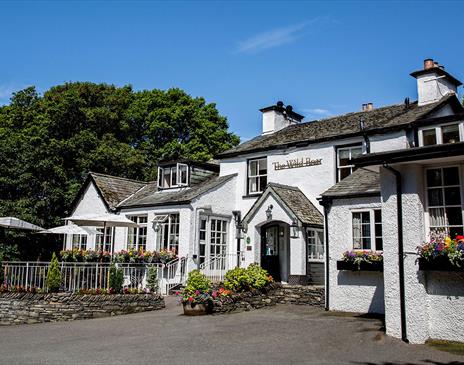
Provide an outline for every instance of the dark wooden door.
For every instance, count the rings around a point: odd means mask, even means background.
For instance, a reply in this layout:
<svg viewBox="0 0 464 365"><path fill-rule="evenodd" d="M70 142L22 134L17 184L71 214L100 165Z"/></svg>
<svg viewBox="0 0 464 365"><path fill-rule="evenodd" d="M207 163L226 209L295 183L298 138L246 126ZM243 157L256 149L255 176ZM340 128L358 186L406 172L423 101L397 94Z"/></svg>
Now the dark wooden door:
<svg viewBox="0 0 464 365"><path fill-rule="evenodd" d="M275 281L279 282L281 281L280 272L279 249L279 231L280 233L279 226L273 224L273 226L262 227L261 238L261 266L273 277Z"/></svg>

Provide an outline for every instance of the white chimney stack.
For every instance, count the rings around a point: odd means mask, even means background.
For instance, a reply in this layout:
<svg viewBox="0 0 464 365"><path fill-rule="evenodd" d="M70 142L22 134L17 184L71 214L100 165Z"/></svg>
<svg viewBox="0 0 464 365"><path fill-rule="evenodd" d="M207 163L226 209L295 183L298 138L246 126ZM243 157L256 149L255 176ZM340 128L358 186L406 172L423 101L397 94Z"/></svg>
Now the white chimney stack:
<svg viewBox="0 0 464 365"><path fill-rule="evenodd" d="M278 101L276 104L259 110L262 112L262 134L270 134L285 128L290 125L299 123L305 117L293 111L293 108L290 104L284 107L284 103L282 101Z"/></svg>
<svg viewBox="0 0 464 365"><path fill-rule="evenodd" d="M417 79L418 99L418 106L425 105L439 101L442 98L451 94L457 94L457 89L462 83L447 72L445 70L444 66L438 65L440 64L432 59L426 59L424 62L424 66L422 70L411 73L411 75Z"/></svg>

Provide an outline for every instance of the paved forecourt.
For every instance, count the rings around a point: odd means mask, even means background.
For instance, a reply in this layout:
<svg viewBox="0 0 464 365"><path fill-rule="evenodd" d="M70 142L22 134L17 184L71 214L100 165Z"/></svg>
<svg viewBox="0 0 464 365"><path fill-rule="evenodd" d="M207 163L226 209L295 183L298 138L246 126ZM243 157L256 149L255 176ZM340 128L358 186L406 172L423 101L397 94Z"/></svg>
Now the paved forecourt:
<svg viewBox="0 0 464 365"><path fill-rule="evenodd" d="M194 317L180 315L182 311L169 297L166 310L115 317L71 322L52 323L6 327L0 328L0 364L203 364L381 364L464 364L464 357L438 351L424 345L407 345L398 340L386 337L381 330L382 321L326 313L322 309L306 306L284 305L234 314Z"/></svg>

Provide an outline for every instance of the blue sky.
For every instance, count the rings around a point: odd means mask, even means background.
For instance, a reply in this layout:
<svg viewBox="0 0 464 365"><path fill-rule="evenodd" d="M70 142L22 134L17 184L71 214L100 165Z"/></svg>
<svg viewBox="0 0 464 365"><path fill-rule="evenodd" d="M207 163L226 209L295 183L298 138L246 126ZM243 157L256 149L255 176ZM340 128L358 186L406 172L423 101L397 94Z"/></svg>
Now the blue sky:
<svg viewBox="0 0 464 365"><path fill-rule="evenodd" d="M372 102L377 106L402 102L406 96L416 99L416 85L409 73L422 67L423 58L431 57L445 65L447 70L459 79L464 80L464 50L462 46L464 2L347 2L281 2L277 1L231 2L78 1L16 2L0 1L0 104L7 103L12 91L34 84L40 92L65 81L88 81L112 83L121 86L129 83L136 89L181 87L193 96L202 96L215 103L222 114L228 117L231 129L245 140L261 133L260 109L281 99L310 120L360 110L362 103Z"/></svg>

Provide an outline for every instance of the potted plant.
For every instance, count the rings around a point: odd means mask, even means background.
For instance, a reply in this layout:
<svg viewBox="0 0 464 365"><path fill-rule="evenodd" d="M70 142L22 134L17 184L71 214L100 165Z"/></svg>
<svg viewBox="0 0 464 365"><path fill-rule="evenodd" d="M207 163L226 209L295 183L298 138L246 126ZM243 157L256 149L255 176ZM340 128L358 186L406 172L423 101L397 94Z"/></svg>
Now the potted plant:
<svg viewBox="0 0 464 365"><path fill-rule="evenodd" d="M442 271L464 271L464 236L457 235L454 240L442 233L441 234L433 233L431 236L430 242L427 242L422 245L417 247L419 257L418 261L419 265L419 270Z"/></svg>
<svg viewBox="0 0 464 365"><path fill-rule="evenodd" d="M189 273L186 287L178 294L181 295L181 301L184 310L184 314L189 316L209 314L212 313L213 306L211 288L211 282L198 270L194 270Z"/></svg>
<svg viewBox="0 0 464 365"><path fill-rule="evenodd" d="M162 249L158 254L160 259L160 262L164 264L166 264L173 260L178 256L176 256L176 252L173 248L173 250Z"/></svg>
<svg viewBox="0 0 464 365"><path fill-rule="evenodd" d="M383 271L383 254L379 252L372 251L366 250L353 250L344 252L342 259L337 261L337 270L358 271Z"/></svg>

